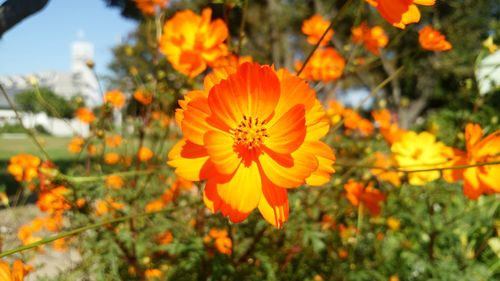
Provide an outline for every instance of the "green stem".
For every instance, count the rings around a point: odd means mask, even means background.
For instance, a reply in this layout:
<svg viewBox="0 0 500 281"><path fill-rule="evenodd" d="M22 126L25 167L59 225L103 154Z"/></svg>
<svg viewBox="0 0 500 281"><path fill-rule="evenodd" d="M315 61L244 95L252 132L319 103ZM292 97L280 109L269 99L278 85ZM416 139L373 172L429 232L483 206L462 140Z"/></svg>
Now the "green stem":
<svg viewBox="0 0 500 281"><path fill-rule="evenodd" d="M346 11L348 7L352 0L349 0L344 3L339 12L333 20L331 21L329 26L327 27L318 41L310 52L299 70L296 74L296 76L299 76L305 68L308 63L317 49L318 49L321 43L330 29L336 24L337 24L340 19Z"/></svg>
<svg viewBox="0 0 500 281"><path fill-rule="evenodd" d="M450 170L463 169L475 167L479 167L492 165L496 165L500 164L500 161L493 161L489 162L482 162L474 164L464 165L460 165L445 167L439 167L423 169L408 170L407 168L399 167L385 167L365 165L350 164L340 163L335 163L334 166L345 167L352 167L366 169L372 169L388 171L392 171L408 173L423 172L437 171Z"/></svg>
<svg viewBox="0 0 500 281"><path fill-rule="evenodd" d="M85 226L78 228L49 237L41 240L0 253L0 258L1 258L20 252L27 250L47 244L59 239L65 238L71 236L78 234L87 230L98 228L104 225L111 224L128 220L133 218L137 218L151 215L159 213L174 210L171 208L164 209L154 212L149 212L130 215L125 216L106 220Z"/></svg>

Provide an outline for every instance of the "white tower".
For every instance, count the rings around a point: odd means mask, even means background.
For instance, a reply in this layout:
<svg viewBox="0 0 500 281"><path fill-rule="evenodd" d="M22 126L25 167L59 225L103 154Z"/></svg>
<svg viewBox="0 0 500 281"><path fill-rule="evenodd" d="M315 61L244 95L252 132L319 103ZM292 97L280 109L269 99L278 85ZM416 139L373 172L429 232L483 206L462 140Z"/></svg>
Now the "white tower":
<svg viewBox="0 0 500 281"><path fill-rule="evenodd" d="M86 105L90 107L94 107L102 104L102 99L99 92L100 91L98 82L93 71L89 66L89 62L94 62L94 45L83 40L84 36L84 31L79 31L77 35L77 41L73 42L71 46L71 69L73 80L73 82L83 96L85 100Z"/></svg>

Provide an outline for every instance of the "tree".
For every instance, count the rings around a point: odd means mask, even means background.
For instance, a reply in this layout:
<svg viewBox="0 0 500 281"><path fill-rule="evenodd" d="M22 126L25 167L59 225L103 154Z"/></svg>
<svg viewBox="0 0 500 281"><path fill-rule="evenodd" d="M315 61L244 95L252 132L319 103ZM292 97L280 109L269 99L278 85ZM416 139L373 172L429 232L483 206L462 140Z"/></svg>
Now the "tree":
<svg viewBox="0 0 500 281"><path fill-rule="evenodd" d="M34 113L45 112L49 117L64 118L72 118L75 109L73 108L72 104L62 97L56 94L49 89L45 88L41 88L38 92L35 90L27 90L20 93L15 96L14 99L20 110Z"/></svg>

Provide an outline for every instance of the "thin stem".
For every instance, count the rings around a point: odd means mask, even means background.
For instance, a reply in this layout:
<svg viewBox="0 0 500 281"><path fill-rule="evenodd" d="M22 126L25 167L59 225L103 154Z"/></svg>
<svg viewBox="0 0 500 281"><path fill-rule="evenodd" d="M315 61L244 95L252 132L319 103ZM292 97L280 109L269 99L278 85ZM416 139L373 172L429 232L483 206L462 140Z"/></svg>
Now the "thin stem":
<svg viewBox="0 0 500 281"><path fill-rule="evenodd" d="M352 0L349 0L344 3L339 12L336 16L330 23L330 24L325 30L320 38L308 55L298 72L297 71L296 76L299 76L305 68L308 63L315 52L319 47L321 43L330 29L337 23L343 14L344 14Z"/></svg>
<svg viewBox="0 0 500 281"><path fill-rule="evenodd" d="M148 216L159 213L173 210L173 208L167 208L169 209L164 209L154 212L149 212L134 214L106 220L85 226L78 228L49 237L35 242L6 251L0 253L0 258L1 258L20 252L27 250L47 244L59 239L65 238L71 236L78 234L87 230L98 228L104 225L125 221L130 219L143 217Z"/></svg>
<svg viewBox="0 0 500 281"><path fill-rule="evenodd" d="M463 169L475 167L479 167L493 165L499 165L500 161L493 161L489 162L482 162L474 164L464 165L460 165L445 167L439 167L423 169L408 170L408 168L398 167L385 167L365 165L349 164L335 162L334 166L345 167L352 167L366 169L371 169L389 171L403 172L405 173L426 172L435 171L452 170Z"/></svg>
<svg viewBox="0 0 500 281"><path fill-rule="evenodd" d="M0 89L5 98L9 104L9 105L14 112L21 126L28 134L32 139L41 151L45 159L46 160L50 160L50 158L48 154L36 137L34 133L30 129L26 128L18 111L14 105L12 101L1 84L0 85Z"/></svg>
<svg viewBox="0 0 500 281"><path fill-rule="evenodd" d="M96 176L82 177L75 177L62 174L57 175L60 179L67 180L73 183L85 183L99 181L104 181L108 176L113 175L119 176L122 177L130 177L138 175L146 175L159 171L164 170L162 169L150 169L146 170L142 170L136 171L137 170L118 172L110 174Z"/></svg>

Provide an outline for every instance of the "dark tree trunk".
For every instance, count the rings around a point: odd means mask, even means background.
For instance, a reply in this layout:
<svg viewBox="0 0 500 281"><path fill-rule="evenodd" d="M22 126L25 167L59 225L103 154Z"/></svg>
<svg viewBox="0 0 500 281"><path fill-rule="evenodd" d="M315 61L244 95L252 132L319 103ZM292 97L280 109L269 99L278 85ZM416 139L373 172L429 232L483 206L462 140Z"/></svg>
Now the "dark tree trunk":
<svg viewBox="0 0 500 281"><path fill-rule="evenodd" d="M0 7L0 39L4 33L20 22L24 19L35 13L39 11L44 7L45 7L49 0L6 0Z"/></svg>

